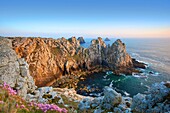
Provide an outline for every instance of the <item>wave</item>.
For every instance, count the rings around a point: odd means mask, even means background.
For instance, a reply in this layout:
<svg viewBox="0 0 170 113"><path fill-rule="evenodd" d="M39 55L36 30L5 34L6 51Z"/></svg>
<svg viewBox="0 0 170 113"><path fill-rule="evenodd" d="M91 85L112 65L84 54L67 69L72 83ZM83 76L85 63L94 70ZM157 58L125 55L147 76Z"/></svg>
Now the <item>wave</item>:
<svg viewBox="0 0 170 113"><path fill-rule="evenodd" d="M112 80L109 86L110 87L114 86L113 85L113 80Z"/></svg>
<svg viewBox="0 0 170 113"><path fill-rule="evenodd" d="M106 75L102 77L105 79L106 79L108 75L106 74Z"/></svg>
<svg viewBox="0 0 170 113"><path fill-rule="evenodd" d="M161 74L157 72L152 72L148 75L155 76L159 76Z"/></svg>
<svg viewBox="0 0 170 113"><path fill-rule="evenodd" d="M149 77L143 74L136 73L132 73L132 76L138 78L146 78Z"/></svg>
<svg viewBox="0 0 170 113"><path fill-rule="evenodd" d="M123 90L119 89L115 87L114 90L115 90L120 93L126 96L130 96L130 93L127 92Z"/></svg>
<svg viewBox="0 0 170 113"><path fill-rule="evenodd" d="M127 96L130 96L130 94L125 91L124 90L124 94Z"/></svg>
<svg viewBox="0 0 170 113"><path fill-rule="evenodd" d="M165 64L160 61L149 57L150 56L146 57L139 55L141 54L135 53L131 53L131 55L134 59L135 57L137 61L140 62L147 64L148 67L150 67L150 65L155 66L165 67Z"/></svg>

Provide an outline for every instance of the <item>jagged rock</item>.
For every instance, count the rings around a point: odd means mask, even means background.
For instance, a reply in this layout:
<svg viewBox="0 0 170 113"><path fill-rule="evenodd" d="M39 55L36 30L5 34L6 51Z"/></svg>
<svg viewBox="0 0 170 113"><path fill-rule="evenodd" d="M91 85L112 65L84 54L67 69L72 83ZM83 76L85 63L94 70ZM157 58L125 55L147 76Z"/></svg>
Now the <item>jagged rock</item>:
<svg viewBox="0 0 170 113"><path fill-rule="evenodd" d="M130 97L128 98L123 98L125 97L122 98L121 94L117 93L116 91L109 87L105 87L104 90L104 96L98 97L91 99L84 99L81 101L80 102L78 108L79 106L79 109L83 111L84 110L89 109L90 106L93 109L95 109L94 112L101 111L100 108L102 108L102 111L109 111L107 110L111 111L112 109L112 111L116 110L114 111L119 112L121 113L126 111L128 113L127 111L130 111L129 107L131 106L126 106L128 105L124 102L130 102Z"/></svg>
<svg viewBox="0 0 170 113"><path fill-rule="evenodd" d="M124 43L121 43L123 42L119 39L117 40L116 40L108 50L107 59L106 57L107 61L108 62L115 66L116 67L132 67L133 63L132 65L132 60L130 56L126 51L126 48Z"/></svg>
<svg viewBox="0 0 170 113"><path fill-rule="evenodd" d="M32 75L35 80L36 85L39 86L45 86L54 82L58 79L64 74L70 73L72 67L73 68L77 68L76 66L78 65L76 61L73 59L78 57L74 57L77 51L76 51L80 46L79 40L78 42L75 37L73 37L69 39L68 40L64 38L58 39L54 39L38 38L21 38L17 37L19 38L13 38L11 39L13 43L14 50L15 50L18 56L18 57L25 58L29 65L30 74ZM69 59L68 59L71 55L73 57ZM73 65L73 66L70 65L74 64Z"/></svg>
<svg viewBox="0 0 170 113"><path fill-rule="evenodd" d="M85 43L85 41L83 37L78 37L78 39L77 39L80 43L81 44Z"/></svg>
<svg viewBox="0 0 170 113"><path fill-rule="evenodd" d="M100 108L96 109L95 108L94 113L103 113L101 112L105 111ZM108 113L109 113L109 112L108 111Z"/></svg>
<svg viewBox="0 0 170 113"><path fill-rule="evenodd" d="M139 68L146 69L146 64L141 62L136 61L136 59L132 59L133 65L135 68ZM154 74L152 72L149 74Z"/></svg>
<svg viewBox="0 0 170 113"><path fill-rule="evenodd" d="M150 113L160 113L169 112L170 110L170 102L168 98L168 97L170 94L170 88L166 86L166 83L164 82L160 82L162 83L157 83L153 84L149 90L148 89L148 93L147 95L143 94L138 94L133 97L132 105L131 107L133 112L137 112Z"/></svg>
<svg viewBox="0 0 170 113"><path fill-rule="evenodd" d="M39 92L42 94L48 93L53 91L53 88L51 87L40 87L42 88L38 88Z"/></svg>
<svg viewBox="0 0 170 113"><path fill-rule="evenodd" d="M168 113L170 110L170 90L169 86L170 82L168 81L169 82L165 82L157 83L153 84L148 91L147 94L140 94L140 93L136 95L132 98L128 97L123 97L118 93L111 88L107 87L105 88L104 92L104 96L93 98L95 99L85 99L80 102L79 107L81 107L81 110L85 110L86 109L90 106L94 109L96 109L93 111L97 112L99 110L97 109L104 108L101 110L105 111L110 110L111 112L122 113L162 113ZM117 97L119 98L114 98ZM85 106L87 107L82 107Z"/></svg>
<svg viewBox="0 0 170 113"><path fill-rule="evenodd" d="M112 44L112 46L106 46L105 42L104 42L100 36L96 39L92 40L89 48L84 48L80 46L80 42L74 37L69 38L68 40L63 37L59 39L43 38L28 38L16 37L14 38L10 38L12 41L13 47L19 58L25 58L26 61L29 65L29 70L31 75L34 79L35 80L35 84L39 87L44 86L49 86L53 84L61 84L59 85L57 86L66 86L68 85L62 84L66 82L66 79L64 79L65 82L63 82L59 83L61 78L66 78L62 76L72 76L73 80L70 80L69 84L72 84L71 87L73 86L76 87L72 81L76 81L74 79L78 72L91 71L92 73L94 69L99 71L104 70L112 70L115 74L119 75L121 73L128 74L132 74L133 71L137 71L133 68L138 66L134 65L133 64L132 59L126 51L126 49L125 44L120 41L119 39ZM25 74L29 72L25 71L21 73Z"/></svg>
<svg viewBox="0 0 170 113"><path fill-rule="evenodd" d="M0 80L7 83L8 84L15 89L17 89L18 94L24 98L26 98L26 94L29 92L33 92L35 90L36 86L35 86L33 78L31 77L29 73L28 64L21 58L17 58L17 56L15 52L12 48L12 44L11 40L4 38L0 38L0 72Z"/></svg>
<svg viewBox="0 0 170 113"><path fill-rule="evenodd" d="M85 98L79 103L78 108L81 110L90 109L91 99L87 98Z"/></svg>
<svg viewBox="0 0 170 113"><path fill-rule="evenodd" d="M103 103L102 107L104 107L106 109L110 109L114 107L119 105L122 101L122 97L121 94L117 93L116 91L111 88L106 86L104 89L104 95L103 102L101 103Z"/></svg>

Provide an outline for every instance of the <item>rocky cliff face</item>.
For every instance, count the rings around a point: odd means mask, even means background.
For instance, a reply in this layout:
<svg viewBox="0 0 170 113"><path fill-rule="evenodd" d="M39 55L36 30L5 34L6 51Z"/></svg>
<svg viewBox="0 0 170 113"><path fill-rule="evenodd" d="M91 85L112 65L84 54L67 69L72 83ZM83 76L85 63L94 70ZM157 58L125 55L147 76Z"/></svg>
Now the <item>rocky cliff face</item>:
<svg viewBox="0 0 170 113"><path fill-rule="evenodd" d="M13 46L19 58L25 58L29 65L30 73L34 78L35 80L36 85L40 86L44 86L55 79L59 78L63 75L71 73L70 72L70 68L74 68L73 69L77 68L77 65L72 57L76 54L76 49L81 45L77 42L76 38L75 39L74 37L68 40L64 39L66 38L56 39L58 40L52 39L32 38L14 38L13 41Z"/></svg>
<svg viewBox="0 0 170 113"><path fill-rule="evenodd" d="M126 52L126 48L124 43L122 43L119 39L114 42L110 47L110 45L106 46L106 45L102 39L102 38L99 37L98 39L94 40L91 41L91 45L90 46L88 50L87 48L87 53L86 53L88 57L86 58L85 59L91 63L88 65L94 66L99 65L103 67L107 67L109 70L113 70L116 74L123 73L127 74L131 74L132 71L134 71L132 59L128 53Z"/></svg>
<svg viewBox="0 0 170 113"><path fill-rule="evenodd" d="M126 49L125 44L120 41L122 40L118 40L110 46L106 46L106 45L100 36L97 40L92 40L91 43L90 47L86 49L80 46L80 42L74 37L71 38L67 40L68 39L62 38L58 39L40 38L25 38L17 37L15 38L10 38L12 41L13 47L19 58L25 58L26 61L29 65L30 74L32 75L35 80L36 85L39 86L43 86L50 85L57 80L61 78L65 78L69 75L75 75L75 76L80 73L86 71L92 71L96 69L96 70L100 71L100 69L105 70L111 70L115 72L117 74L122 73L129 74L133 72L134 70L133 63L131 58L126 51ZM65 81L61 81L60 83L66 83L66 78ZM70 82L73 82L75 85L74 80ZM71 80L71 78L68 79Z"/></svg>
<svg viewBox="0 0 170 113"><path fill-rule="evenodd" d="M6 82L8 84L12 87L17 90L18 94L24 98L26 97L27 92L32 92L34 91L36 87L33 80L32 76L30 76L29 72L28 65L24 60L23 58L17 58L17 56L15 52L12 48L12 44L11 40L9 40L5 38L0 38L0 81Z"/></svg>

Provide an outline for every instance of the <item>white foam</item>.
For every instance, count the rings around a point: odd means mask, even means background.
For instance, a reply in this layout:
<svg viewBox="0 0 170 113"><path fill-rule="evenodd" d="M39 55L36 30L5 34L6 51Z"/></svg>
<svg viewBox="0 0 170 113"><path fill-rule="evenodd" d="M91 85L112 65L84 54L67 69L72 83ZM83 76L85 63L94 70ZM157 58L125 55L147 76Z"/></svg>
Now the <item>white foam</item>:
<svg viewBox="0 0 170 113"><path fill-rule="evenodd" d="M147 78L147 76L142 74L136 73L132 73L132 76L138 78Z"/></svg>
<svg viewBox="0 0 170 113"><path fill-rule="evenodd" d="M124 90L124 94L127 96L131 95L125 91Z"/></svg>
<svg viewBox="0 0 170 113"><path fill-rule="evenodd" d="M105 79L106 79L108 75L106 74L106 75L102 77Z"/></svg>
<svg viewBox="0 0 170 113"><path fill-rule="evenodd" d="M113 80L112 80L109 86L110 87L114 86L113 85Z"/></svg>

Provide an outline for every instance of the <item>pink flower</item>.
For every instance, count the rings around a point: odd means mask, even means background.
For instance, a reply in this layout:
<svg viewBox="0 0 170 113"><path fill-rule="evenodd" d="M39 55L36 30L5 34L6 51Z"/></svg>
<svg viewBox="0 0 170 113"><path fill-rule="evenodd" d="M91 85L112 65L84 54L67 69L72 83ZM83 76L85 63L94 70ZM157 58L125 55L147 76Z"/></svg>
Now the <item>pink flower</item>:
<svg viewBox="0 0 170 113"><path fill-rule="evenodd" d="M67 111L64 107L62 110L62 112L67 113Z"/></svg>
<svg viewBox="0 0 170 113"><path fill-rule="evenodd" d="M10 87L6 82L4 82L3 87L4 89L8 90L9 94L12 95L16 95L18 93Z"/></svg>
<svg viewBox="0 0 170 113"><path fill-rule="evenodd" d="M17 103L16 106L17 109L19 107Z"/></svg>
<svg viewBox="0 0 170 113"><path fill-rule="evenodd" d="M20 108L25 108L25 105L21 105Z"/></svg>
<svg viewBox="0 0 170 113"><path fill-rule="evenodd" d="M3 104L4 102L5 101L0 101L0 104Z"/></svg>

